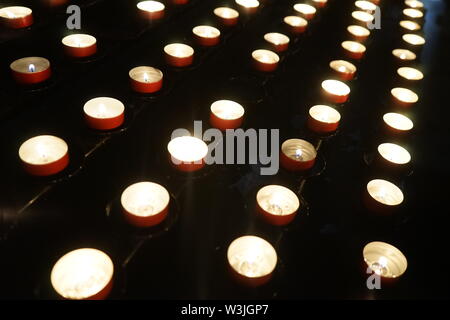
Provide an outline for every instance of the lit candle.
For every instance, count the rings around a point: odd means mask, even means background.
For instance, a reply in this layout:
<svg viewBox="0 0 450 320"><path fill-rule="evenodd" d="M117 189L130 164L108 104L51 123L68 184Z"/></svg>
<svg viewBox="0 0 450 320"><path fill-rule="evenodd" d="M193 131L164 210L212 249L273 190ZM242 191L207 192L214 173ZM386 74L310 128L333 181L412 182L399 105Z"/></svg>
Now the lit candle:
<svg viewBox="0 0 450 320"><path fill-rule="evenodd" d="M327 99L334 103L339 103L337 104L345 103L348 99L350 93L350 89L349 86L342 82L337 80L326 80L322 82L321 86L324 94Z"/></svg>
<svg viewBox="0 0 450 320"><path fill-rule="evenodd" d="M405 107L409 107L416 103L419 99L418 95L416 93L409 89L397 87L398 88L393 88L391 91L391 96L393 97L395 105L396 104Z"/></svg>
<svg viewBox="0 0 450 320"><path fill-rule="evenodd" d="M369 1L359 0L355 2L355 6L359 9L365 11L369 13L373 13L376 9L377 6L373 3Z"/></svg>
<svg viewBox="0 0 450 320"><path fill-rule="evenodd" d="M214 13L217 18L218 18L222 25L227 26L233 26L237 24L239 16L239 12L231 8L225 7L219 7L215 9L214 8Z"/></svg>
<svg viewBox="0 0 450 320"><path fill-rule="evenodd" d="M252 55L254 66L257 70L264 72L271 72L275 70L277 68L279 60L279 56L275 53L269 50L261 49L259 49L252 52Z"/></svg>
<svg viewBox="0 0 450 320"><path fill-rule="evenodd" d="M342 48L343 48L345 53L349 58L357 60L361 59L364 55L366 48L365 46L357 42L353 41L345 41L341 43Z"/></svg>
<svg viewBox="0 0 450 320"><path fill-rule="evenodd" d="M400 21L399 25L403 28L409 31L417 31L421 29L421 26L417 23L413 21L407 20L403 20L401 21Z"/></svg>
<svg viewBox="0 0 450 320"><path fill-rule="evenodd" d="M387 113L383 115L383 120L386 125L388 130L391 131L395 133L404 133L408 132L412 130L414 125L412 120L407 117L404 115L397 113Z"/></svg>
<svg viewBox="0 0 450 320"><path fill-rule="evenodd" d="M409 152L404 148L396 144L390 143L383 143L378 146L377 150L380 157L380 163L383 165L387 165L392 168L400 168L404 167L411 162L411 156Z"/></svg>
<svg viewBox="0 0 450 320"><path fill-rule="evenodd" d="M25 141L19 148L19 156L22 162L23 167L28 174L36 176L49 176L60 172L66 168L69 162L68 146L66 142L60 138L48 135L42 135L40 136L36 136Z"/></svg>
<svg viewBox="0 0 450 320"><path fill-rule="evenodd" d="M353 64L347 61L343 60L333 60L335 61L331 61L329 65L332 70L334 71L335 75L339 76L341 79L347 81L353 79L357 69Z"/></svg>
<svg viewBox="0 0 450 320"><path fill-rule="evenodd" d="M215 102L211 105L210 122L212 126L221 130L232 129L239 128L242 124L245 110L239 103L229 100L220 100Z"/></svg>
<svg viewBox="0 0 450 320"><path fill-rule="evenodd" d="M163 82L163 74L161 70L148 66L140 66L134 68L129 71L129 75L131 87L133 91L141 93L153 93L158 91L162 88Z"/></svg>
<svg viewBox="0 0 450 320"><path fill-rule="evenodd" d="M392 279L397 278L404 274L407 268L407 259L399 249L387 243L375 241L377 242L370 242L364 247L363 252L364 261L371 270L384 279Z"/></svg>
<svg viewBox="0 0 450 320"><path fill-rule="evenodd" d="M351 25L347 27L347 30L353 38L354 39L361 42L365 41L370 34L370 31L366 28L361 26L355 25Z"/></svg>
<svg viewBox="0 0 450 320"><path fill-rule="evenodd" d="M127 187L123 192L121 196L121 203L125 219L131 224L138 227L149 227L154 226L162 222L167 216L169 209L170 196L167 190L162 186L156 183L150 182L138 182Z"/></svg>
<svg viewBox="0 0 450 320"><path fill-rule="evenodd" d="M217 28L209 26L201 25L203 26L198 26L194 27L192 31L193 33L197 43L202 46L214 46L218 44L220 40L220 32Z"/></svg>
<svg viewBox="0 0 450 320"><path fill-rule="evenodd" d="M400 61L411 61L416 59L416 54L413 52L409 50L405 49L394 49L392 52L393 55Z"/></svg>
<svg viewBox="0 0 450 320"><path fill-rule="evenodd" d="M235 0L236 4L247 13L253 13L256 11L260 4L258 0Z"/></svg>
<svg viewBox="0 0 450 320"><path fill-rule="evenodd" d="M256 195L257 205L257 210L268 223L279 226L288 224L294 220L300 206L299 200L296 194L287 188L279 185L269 185L260 189Z"/></svg>
<svg viewBox="0 0 450 320"><path fill-rule="evenodd" d="M308 23L304 18L296 16L286 16L283 21L288 26L290 31L295 34L299 34L304 32L306 30Z"/></svg>
<svg viewBox="0 0 450 320"><path fill-rule="evenodd" d="M137 7L142 16L145 18L153 20L164 18L165 6L163 3L156 1L142 1L137 4Z"/></svg>
<svg viewBox="0 0 450 320"><path fill-rule="evenodd" d="M397 68L397 73L402 77L408 80L419 81L417 80L422 80L424 76L422 72L414 68L410 67L402 67L398 69Z"/></svg>
<svg viewBox="0 0 450 320"><path fill-rule="evenodd" d="M408 17L414 19L419 19L423 17L423 13L419 10L411 8L408 8L403 10L403 14Z"/></svg>
<svg viewBox="0 0 450 320"><path fill-rule="evenodd" d="M315 5L317 8L321 8L325 7L328 1L329 0L313 0L314 7Z"/></svg>
<svg viewBox="0 0 450 320"><path fill-rule="evenodd" d="M32 11L30 8L19 6L12 6L10 7L5 7L0 9L0 20L3 25L7 27L16 29L20 28L24 28L29 26L33 24L33 18Z"/></svg>
<svg viewBox="0 0 450 320"><path fill-rule="evenodd" d="M99 97L90 100L86 102L83 109L84 113L85 120L88 126L93 129L98 130L110 130L119 127L123 124L124 120L124 113L125 107L122 102L116 99L108 97Z"/></svg>
<svg viewBox="0 0 450 320"><path fill-rule="evenodd" d="M379 179L375 179L370 181L367 185L366 190L366 204L368 208L374 211L385 211L392 210L399 206L403 202L404 198L402 191L394 184L386 180Z"/></svg>
<svg viewBox="0 0 450 320"><path fill-rule="evenodd" d="M315 147L307 141L300 139L291 139L284 141L281 147L280 160L282 167L290 171L303 171L311 169L314 166L317 154Z"/></svg>
<svg viewBox="0 0 450 320"><path fill-rule="evenodd" d="M184 67L189 66L193 63L194 55L194 49L187 45L179 43L173 43L165 46L164 49L166 62L170 65L174 67Z"/></svg>
<svg viewBox="0 0 450 320"><path fill-rule="evenodd" d="M262 238L254 236L244 236L236 239L232 242L228 248L227 255L229 266L230 266L234 276L243 283L250 286L259 286L267 283L270 279L277 263L277 253L271 244Z"/></svg>
<svg viewBox="0 0 450 320"><path fill-rule="evenodd" d="M168 145L168 150L171 157L171 162L178 170L188 172L195 171L199 170L205 166L205 158L208 152L208 148L205 142L195 137L189 136L181 136L183 137L178 137L171 140Z"/></svg>
<svg viewBox="0 0 450 320"><path fill-rule="evenodd" d="M425 45L425 39L421 36L414 34L404 34L402 37L403 40L407 43L414 46L422 46L424 43Z"/></svg>
<svg viewBox="0 0 450 320"><path fill-rule="evenodd" d="M12 72L12 76L17 83L24 85L28 85L40 83L45 81L50 78L51 74L50 62L47 59L39 57L25 57L17 60L11 63L10 68Z"/></svg>
<svg viewBox="0 0 450 320"><path fill-rule="evenodd" d="M314 132L319 133L328 133L336 131L338 127L341 116L339 112L333 108L329 106L325 105L316 105L311 107L309 111L308 123L307 124L309 129Z"/></svg>
<svg viewBox="0 0 450 320"><path fill-rule="evenodd" d="M67 36L62 39L62 45L63 43L65 53L70 57L79 58L87 57L96 54L97 50L96 38L90 35L84 34L74 34Z"/></svg>
<svg viewBox="0 0 450 320"><path fill-rule="evenodd" d="M293 7L295 11L303 15L303 17L307 20L311 20L314 16L316 13L316 8L310 5L302 3L298 3L293 6Z"/></svg>
<svg viewBox="0 0 450 320"><path fill-rule="evenodd" d="M290 39L285 35L280 33L274 32L270 32L272 33L266 33L264 36L265 41L272 45L273 49L277 52L282 52L287 50L289 45Z"/></svg>
<svg viewBox="0 0 450 320"><path fill-rule="evenodd" d="M109 256L103 252L99 250L91 248L82 248L70 252L61 257L54 266L51 272L51 283L55 291L62 297L66 299L77 300L101 300L107 298L112 288L114 268L113 262Z"/></svg>
<svg viewBox="0 0 450 320"><path fill-rule="evenodd" d="M405 0L405 5L411 8L418 9L423 8L424 6L423 2L416 0Z"/></svg>
<svg viewBox="0 0 450 320"><path fill-rule="evenodd" d="M374 20L374 16L371 14L367 12L357 10L359 11L353 11L351 15L357 22L365 25L368 23L372 22Z"/></svg>

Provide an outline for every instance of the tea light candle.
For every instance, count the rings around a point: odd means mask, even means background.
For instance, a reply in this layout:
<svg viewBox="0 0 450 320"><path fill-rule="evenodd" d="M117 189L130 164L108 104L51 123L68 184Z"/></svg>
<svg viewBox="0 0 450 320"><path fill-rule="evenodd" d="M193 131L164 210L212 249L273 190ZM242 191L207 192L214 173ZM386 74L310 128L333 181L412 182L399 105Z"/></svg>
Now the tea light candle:
<svg viewBox="0 0 450 320"><path fill-rule="evenodd" d="M409 31L417 31L421 29L421 25L413 21L409 20L403 20L401 21L400 21L399 25L403 28Z"/></svg>
<svg viewBox="0 0 450 320"><path fill-rule="evenodd" d="M62 297L66 299L77 300L101 300L107 298L112 288L114 268L113 262L109 256L103 252L99 250L91 248L82 248L70 252L61 257L54 266L51 272L51 284L55 291Z"/></svg>
<svg viewBox="0 0 450 320"><path fill-rule="evenodd" d="M137 7L139 11L142 16L148 19L155 20L163 18L165 13L165 6L163 3L156 1L142 1L137 4Z"/></svg>
<svg viewBox="0 0 450 320"><path fill-rule="evenodd" d="M184 67L189 66L193 63L194 55L194 49L187 45L179 43L173 43L165 46L164 49L166 62L170 65L174 67Z"/></svg>
<svg viewBox="0 0 450 320"><path fill-rule="evenodd" d="M94 55L97 51L96 38L90 35L86 34L73 34L67 36L62 39L62 43L64 47L64 51L68 56L76 58L82 58Z"/></svg>
<svg viewBox="0 0 450 320"><path fill-rule="evenodd" d="M215 9L214 8L214 13L217 18L218 18L222 25L227 26L233 26L237 24L239 16L239 12L231 8L225 7L219 7Z"/></svg>
<svg viewBox="0 0 450 320"><path fill-rule="evenodd" d="M337 80L326 80L322 82L321 86L324 94L327 99L334 103L339 103L337 104L345 103L348 99L350 93L350 89L349 86L342 82Z"/></svg>
<svg viewBox="0 0 450 320"><path fill-rule="evenodd" d="M0 20L3 25L7 27L15 29L24 28L29 26L33 24L33 19L32 10L29 8L21 6L13 6L9 7L5 7L0 9Z"/></svg>
<svg viewBox="0 0 450 320"><path fill-rule="evenodd" d="M329 0L313 0L313 5L317 7L317 8L321 8L325 7L328 1Z"/></svg>
<svg viewBox="0 0 450 320"><path fill-rule="evenodd" d="M408 8L403 10L403 14L408 17L414 19L418 19L423 18L423 12L419 10L411 8Z"/></svg>
<svg viewBox="0 0 450 320"><path fill-rule="evenodd" d="M353 41L343 41L341 45L344 50L344 51L348 57L357 60L361 59L364 55L366 48L365 46L357 42Z"/></svg>
<svg viewBox="0 0 450 320"><path fill-rule="evenodd" d="M68 145L65 141L57 137L49 135L40 135L27 140L19 147L19 156L25 171L29 174L35 176L49 176L60 172L66 168L69 163Z"/></svg>
<svg viewBox="0 0 450 320"><path fill-rule="evenodd" d="M376 179L370 181L367 185L366 191L369 197L367 198L370 209L378 211L383 210L383 211L396 208L398 206L403 202L404 198L402 191L394 184L388 181L380 179Z"/></svg>
<svg viewBox="0 0 450 320"><path fill-rule="evenodd" d="M421 80L424 78L423 73L417 69L410 67L402 67L398 69L397 68L397 73L402 77L408 80L416 81Z"/></svg>
<svg viewBox="0 0 450 320"><path fill-rule="evenodd" d="M377 150L380 157L381 155L384 164L388 164L389 166L398 168L399 167L403 167L408 164L411 160L411 156L409 152L404 148L396 144L390 143L383 143L378 146Z"/></svg>
<svg viewBox="0 0 450 320"><path fill-rule="evenodd" d="M211 105L210 122L212 126L221 130L232 129L239 128L242 124L245 110L239 103L229 100L220 100L215 102Z"/></svg>
<svg viewBox="0 0 450 320"><path fill-rule="evenodd" d="M416 54L413 52L409 50L405 49L394 49L392 52L393 55L400 61L411 61L416 59Z"/></svg>
<svg viewBox="0 0 450 320"><path fill-rule="evenodd" d="M181 136L183 137L178 137L171 140L168 145L168 150L171 157L171 162L177 169L181 171L190 172L199 170L205 166L205 158L208 152L208 148L205 142L195 137L189 136Z"/></svg>
<svg viewBox="0 0 450 320"><path fill-rule="evenodd" d="M125 107L122 102L116 99L108 97L99 97L90 100L86 102L83 109L84 113L85 120L88 126L93 129L98 130L110 130L119 127L123 124L124 120L124 113Z"/></svg>
<svg viewBox="0 0 450 320"><path fill-rule="evenodd" d="M314 132L319 133L330 133L336 131L338 127L341 116L339 112L333 108L329 106L325 105L316 105L311 107L309 111L308 123L307 124L309 129Z"/></svg>
<svg viewBox="0 0 450 320"><path fill-rule="evenodd" d="M217 28L209 26L203 25L202 26L198 26L194 27L192 31L196 40L197 43L202 46L214 46L218 44L220 40L220 32Z"/></svg>
<svg viewBox="0 0 450 320"><path fill-rule="evenodd" d="M40 83L45 81L50 78L51 74L50 62L47 59L39 57L25 57L17 60L11 63L10 68L12 72L12 76L17 83L24 85L30 85Z"/></svg>
<svg viewBox="0 0 450 320"><path fill-rule="evenodd" d="M266 72L271 72L275 70L277 68L279 60L279 56L275 53L269 50L261 49L259 49L252 52L253 63L255 68L259 71Z"/></svg>
<svg viewBox="0 0 450 320"><path fill-rule="evenodd" d="M264 36L265 41L272 45L273 49L277 52L282 52L287 50L289 45L290 39L285 35L280 33L274 32L270 32L272 33L266 33Z"/></svg>
<svg viewBox="0 0 450 320"><path fill-rule="evenodd" d="M259 286L267 283L270 279L277 263L277 253L271 244L262 238L254 236L244 236L236 239L229 245L227 252L228 263L234 275L243 283L250 286Z"/></svg>
<svg viewBox="0 0 450 320"><path fill-rule="evenodd" d="M292 33L297 34L303 33L306 30L308 23L304 18L296 16L286 16L283 21L289 28Z"/></svg>
<svg viewBox="0 0 450 320"><path fill-rule="evenodd" d="M332 70L334 71L335 75L339 76L342 80L348 81L353 79L357 69L353 64L347 61L343 60L333 60L335 61L331 61L329 65Z"/></svg>
<svg viewBox="0 0 450 320"><path fill-rule="evenodd" d="M303 171L311 169L314 166L317 154L315 147L307 141L300 139L291 139L284 141L281 147L280 160L282 167L290 171Z"/></svg>
<svg viewBox="0 0 450 320"><path fill-rule="evenodd" d="M376 4L373 3L369 1L361 1L359 0L355 2L355 6L359 9L363 11L365 11L369 13L373 13L376 9L377 8Z"/></svg>
<svg viewBox="0 0 450 320"><path fill-rule="evenodd" d="M370 31L366 28L361 26L355 25L351 25L347 27L347 31L349 32L353 39L354 39L361 42L366 40L370 34Z"/></svg>
<svg viewBox="0 0 450 320"><path fill-rule="evenodd" d="M397 113L387 113L383 115L383 120L386 125L387 125L388 129L394 132L395 133L404 133L409 131L412 130L414 125L411 119L410 119L404 115Z"/></svg>
<svg viewBox="0 0 450 320"><path fill-rule="evenodd" d="M389 244L384 242L371 242L366 245L363 250L363 254L364 260L368 267L375 273L383 278L388 279L392 279L397 278L404 274L407 268L407 259L400 250L393 246Z"/></svg>
<svg viewBox="0 0 450 320"><path fill-rule="evenodd" d="M162 71L156 68L148 66L140 66L134 68L129 71L130 84L133 91L141 93L154 93L158 91L162 88L163 84L163 75Z"/></svg>
<svg viewBox="0 0 450 320"><path fill-rule="evenodd" d="M395 103L401 106L405 107L409 107L416 103L419 99L418 95L416 93L409 89L397 87L398 88L393 88L391 91L391 95L393 98Z"/></svg>
<svg viewBox="0 0 450 320"><path fill-rule="evenodd" d="M423 8L424 6L423 2L415 0L405 0L405 5L411 8L418 9Z"/></svg>
<svg viewBox="0 0 450 320"><path fill-rule="evenodd" d="M260 189L256 195L257 205L257 210L268 223L279 226L286 225L293 221L300 206L299 200L296 194L287 188L279 185L269 185Z"/></svg>
<svg viewBox="0 0 450 320"><path fill-rule="evenodd" d="M366 24L371 22L374 20L374 16L368 12L362 11L356 10L358 11L353 11L352 14L351 14L354 19L360 23Z"/></svg>
<svg viewBox="0 0 450 320"><path fill-rule="evenodd" d="M139 227L149 227L154 226L162 222L167 216L169 209L170 196L167 190L162 186L156 183L144 181L136 183L129 186L124 190L121 196L121 200L122 210L127 221L134 226Z"/></svg>
<svg viewBox="0 0 450 320"><path fill-rule="evenodd" d="M403 40L407 43L414 46L422 46L424 43L425 45L425 39L421 36L414 34L404 34L402 37Z"/></svg>
<svg viewBox="0 0 450 320"><path fill-rule="evenodd" d="M255 13L260 4L258 0L235 0L236 4L242 9L248 13Z"/></svg>
<svg viewBox="0 0 450 320"><path fill-rule="evenodd" d="M303 17L307 20L311 20L315 15L317 10L316 9L316 8L310 5L302 3L298 3L293 6L293 7L295 11L303 15Z"/></svg>

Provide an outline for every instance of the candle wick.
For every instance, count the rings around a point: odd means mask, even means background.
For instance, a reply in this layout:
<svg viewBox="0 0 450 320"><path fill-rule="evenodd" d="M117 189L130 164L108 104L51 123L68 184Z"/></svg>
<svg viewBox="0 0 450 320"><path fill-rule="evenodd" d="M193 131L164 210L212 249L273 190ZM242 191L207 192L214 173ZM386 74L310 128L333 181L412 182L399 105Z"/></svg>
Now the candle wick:
<svg viewBox="0 0 450 320"><path fill-rule="evenodd" d="M30 64L28 68L29 70L29 72L35 72L36 69L34 64Z"/></svg>

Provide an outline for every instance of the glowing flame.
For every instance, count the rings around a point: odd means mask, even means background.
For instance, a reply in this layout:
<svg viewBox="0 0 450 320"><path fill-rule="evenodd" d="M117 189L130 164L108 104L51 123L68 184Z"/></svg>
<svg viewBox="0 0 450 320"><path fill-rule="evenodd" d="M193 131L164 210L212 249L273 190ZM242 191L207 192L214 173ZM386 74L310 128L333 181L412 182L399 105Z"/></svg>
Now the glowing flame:
<svg viewBox="0 0 450 320"><path fill-rule="evenodd" d="M302 158L302 150L300 149L296 149L295 154L295 158L300 159Z"/></svg>
<svg viewBox="0 0 450 320"><path fill-rule="evenodd" d="M30 64L28 68L29 72L35 72L36 70L36 68L34 64Z"/></svg>
<svg viewBox="0 0 450 320"><path fill-rule="evenodd" d="M10 11L6 10L5 11L5 12L8 17L9 18L13 18L11 19L16 18L16 15Z"/></svg>
<svg viewBox="0 0 450 320"><path fill-rule="evenodd" d="M143 77L144 81L144 82L148 82L149 81L149 77L147 73L144 73Z"/></svg>

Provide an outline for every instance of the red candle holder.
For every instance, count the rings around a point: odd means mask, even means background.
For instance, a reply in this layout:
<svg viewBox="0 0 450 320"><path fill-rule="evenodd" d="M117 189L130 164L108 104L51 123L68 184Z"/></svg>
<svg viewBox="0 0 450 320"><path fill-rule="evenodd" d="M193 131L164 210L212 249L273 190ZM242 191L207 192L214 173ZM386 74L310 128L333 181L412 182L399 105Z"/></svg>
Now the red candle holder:
<svg viewBox="0 0 450 320"><path fill-rule="evenodd" d="M355 2L355 6L360 10L372 14L376 11L377 5L371 1L359 0Z"/></svg>
<svg viewBox="0 0 450 320"><path fill-rule="evenodd" d="M302 3L298 3L293 6L294 10L302 15L306 20L310 20L315 16L316 12L317 11L315 7L307 4Z"/></svg>
<svg viewBox="0 0 450 320"><path fill-rule="evenodd" d="M335 75L341 79L341 80L348 81L353 79L355 75L357 70L356 66L349 62L344 60L335 60L330 62L329 67L333 70Z"/></svg>
<svg viewBox="0 0 450 320"><path fill-rule="evenodd" d="M390 281L398 278L406 272L408 263L406 258L400 250L393 246L385 242L375 241L376 242L371 242L366 245L363 250L363 257L366 264L373 272L379 276L382 284L389 284Z"/></svg>
<svg viewBox="0 0 450 320"><path fill-rule="evenodd" d="M272 72L276 70L278 66L279 58L279 56L275 53L269 50L261 49L259 49L252 52L253 64L255 69L262 72Z"/></svg>
<svg viewBox="0 0 450 320"><path fill-rule="evenodd" d="M231 8L225 7L219 7L213 10L215 15L219 20L222 25L227 27L234 26L238 23L239 16L239 12Z"/></svg>
<svg viewBox="0 0 450 320"><path fill-rule="evenodd" d="M203 26L198 26L194 27L192 31L194 35L196 41L199 45L207 47L217 45L220 41L220 31L216 28L209 26L201 25Z"/></svg>
<svg viewBox="0 0 450 320"><path fill-rule="evenodd" d="M85 120L88 126L93 129L102 131L111 130L119 127L123 124L124 120L124 113L125 107L122 102L116 99L108 97L100 97L89 100L83 107Z"/></svg>
<svg viewBox="0 0 450 320"><path fill-rule="evenodd" d="M163 74L161 70L152 67L146 66L134 67L136 68L131 69L129 73L130 83L132 90L139 93L145 93L145 94L158 92L162 88L163 84Z"/></svg>
<svg viewBox="0 0 450 320"><path fill-rule="evenodd" d="M280 33L274 32L270 32L272 33L266 33L264 36L264 40L268 42L272 47L274 51L279 52L283 52L287 50L289 46L290 38L285 35Z"/></svg>
<svg viewBox="0 0 450 320"><path fill-rule="evenodd" d="M402 203L404 199L404 196L401 190L394 184L386 180L379 179L375 179L370 181L367 185L365 192L364 201L367 208L371 211L385 214L389 214L396 210Z"/></svg>
<svg viewBox="0 0 450 320"><path fill-rule="evenodd" d="M281 166L287 170L292 171L305 171L310 169L314 166L317 154L315 147L310 143L304 140L300 139L291 139L284 141L281 147L280 160Z"/></svg>
<svg viewBox="0 0 450 320"><path fill-rule="evenodd" d="M398 88L393 88L391 91L391 96L395 105L406 108L409 108L416 104L419 99L418 95L413 91L409 89L396 87Z"/></svg>
<svg viewBox="0 0 450 320"><path fill-rule="evenodd" d="M9 7L5 7L0 9L0 21L5 27L15 29L26 28L33 24L33 18L32 11L30 8L19 6L13 6Z"/></svg>
<svg viewBox="0 0 450 320"><path fill-rule="evenodd" d="M419 48L424 45L426 41L425 40L422 36L415 34L408 33L403 35L402 38L405 43L414 49Z"/></svg>
<svg viewBox="0 0 450 320"><path fill-rule="evenodd" d="M35 176L48 176L56 174L64 170L69 163L68 145L65 141L57 137L48 135L40 135L32 138L24 142L19 149L19 154L24 170L29 174Z"/></svg>
<svg viewBox="0 0 450 320"><path fill-rule="evenodd" d="M158 1L142 1L137 4L138 11L139 9L140 14L144 19L155 20L161 19L164 17L165 13L165 5L162 3Z"/></svg>
<svg viewBox="0 0 450 320"><path fill-rule="evenodd" d="M395 135L402 135L409 132L413 129L414 126L413 121L406 116L398 113L387 113L383 115L383 120L387 131L390 132Z"/></svg>
<svg viewBox="0 0 450 320"><path fill-rule="evenodd" d="M179 43L172 43L164 47L165 57L167 64L174 67L186 67L192 65L194 58L194 49L187 45Z"/></svg>
<svg viewBox="0 0 450 320"><path fill-rule="evenodd" d="M54 290L64 299L77 300L101 300L106 299L112 289L113 283L114 266L112 261L108 255L99 250L91 248L84 248L71 251L59 259L54 266L51 272L51 283Z"/></svg>
<svg viewBox="0 0 450 320"><path fill-rule="evenodd" d="M408 31L412 31L412 32L421 30L421 25L418 23L414 21L408 20L403 20L399 22L399 25L404 29Z"/></svg>
<svg viewBox="0 0 450 320"><path fill-rule="evenodd" d="M402 175L410 171L411 167L411 157L410 153L406 149L399 145L392 143L383 143L378 146L377 151L377 155L375 159L375 166L382 170L387 171L391 174Z"/></svg>
<svg viewBox="0 0 450 320"><path fill-rule="evenodd" d="M300 207L300 202L296 194L287 188L279 185L269 185L260 189L256 195L257 211L265 221L273 225L279 226L286 225L293 221Z"/></svg>
<svg viewBox="0 0 450 320"><path fill-rule="evenodd" d="M245 110L241 105L233 101L229 100L220 100L215 102L211 105L210 122L212 126L220 130L224 131L228 129L234 129L239 128L242 124Z"/></svg>
<svg viewBox="0 0 450 320"><path fill-rule="evenodd" d="M24 85L30 85L40 83L45 81L50 78L51 74L50 62L47 59L39 57L25 57L17 60L11 63L10 67L12 74L13 79L19 84Z"/></svg>
<svg viewBox="0 0 450 320"><path fill-rule="evenodd" d="M356 25L351 25L347 27L347 30L350 35L354 40L358 42L362 42L366 41L366 40L370 34L370 30L364 27Z"/></svg>
<svg viewBox="0 0 450 320"><path fill-rule="evenodd" d="M95 54L97 50L96 38L90 35L84 34L74 34L67 36L62 39L62 43L66 54L67 55L73 58L82 58L91 56Z"/></svg>
<svg viewBox="0 0 450 320"><path fill-rule="evenodd" d="M352 12L352 17L355 21L355 23L362 26L366 26L374 20L374 15L371 14L367 12L359 10L357 10Z"/></svg>
<svg viewBox="0 0 450 320"><path fill-rule="evenodd" d="M328 0L313 0L313 5L318 8L324 8L327 4Z"/></svg>
<svg viewBox="0 0 450 320"><path fill-rule="evenodd" d="M321 85L323 93L325 98L334 103L339 104L345 103L348 99L350 92L350 90L349 86L342 82L337 80L324 80Z"/></svg>
<svg viewBox="0 0 450 320"><path fill-rule="evenodd" d="M156 183L150 182L140 182L131 185L124 190L121 196L122 211L126 220L132 225L138 227L150 227L160 224L167 217L169 210L170 196L167 190L162 186Z"/></svg>
<svg viewBox="0 0 450 320"><path fill-rule="evenodd" d="M284 22L288 27L291 33L295 34L299 34L304 33L306 29L308 24L307 20L301 17L295 16L287 16L284 18Z"/></svg>
<svg viewBox="0 0 450 320"><path fill-rule="evenodd" d="M409 50L405 49L394 49L392 52L393 55L397 61L397 62L402 63L407 63L416 59L416 54L413 52Z"/></svg>
<svg viewBox="0 0 450 320"><path fill-rule="evenodd" d="M405 0L404 2L406 6L412 8L416 9L420 9L424 8L424 6L423 2L416 0Z"/></svg>
<svg viewBox="0 0 450 320"><path fill-rule="evenodd" d="M352 59L357 60L361 60L364 55L366 50L365 46L358 42L352 41L345 41L341 43L342 47L346 56Z"/></svg>
<svg viewBox="0 0 450 320"><path fill-rule="evenodd" d="M424 15L423 12L415 8L407 8L402 11L402 12L404 15L410 19L414 19L416 20L423 19Z"/></svg>
<svg viewBox="0 0 450 320"><path fill-rule="evenodd" d="M248 14L252 14L256 12L258 9L260 4L258 0L235 0L236 4L246 13Z"/></svg>
<svg viewBox="0 0 450 320"><path fill-rule="evenodd" d="M341 117L339 112L333 108L325 105L316 105L311 107L309 111L309 115L307 124L309 129L314 132L321 134L322 133L330 133L336 131L339 125L339 122Z"/></svg>
<svg viewBox="0 0 450 320"><path fill-rule="evenodd" d="M205 159L207 155L208 151L208 147L202 140L195 137L189 136L184 136L180 137L177 137L171 140L168 145L168 149L170 158L172 164L177 170L186 172L190 172L197 171L201 169L205 166Z"/></svg>

